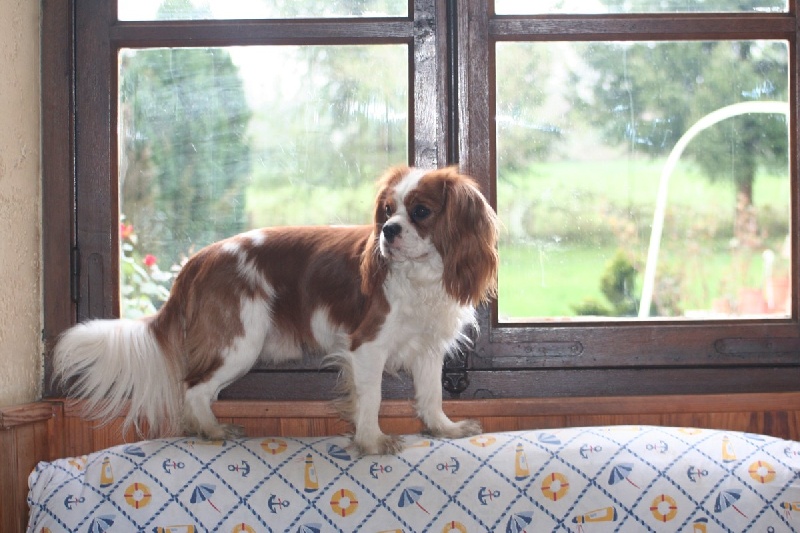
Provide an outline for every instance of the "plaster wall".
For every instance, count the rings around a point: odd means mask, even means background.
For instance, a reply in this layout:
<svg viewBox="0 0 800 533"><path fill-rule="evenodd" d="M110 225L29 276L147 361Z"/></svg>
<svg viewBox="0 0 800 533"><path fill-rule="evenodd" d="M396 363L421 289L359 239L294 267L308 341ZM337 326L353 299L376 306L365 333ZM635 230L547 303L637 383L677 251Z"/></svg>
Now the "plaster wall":
<svg viewBox="0 0 800 533"><path fill-rule="evenodd" d="M41 396L42 354L41 332L42 322L40 285L41 269L41 236L40 95L40 2L33 0L0 0L0 120L0 407L34 401Z"/></svg>

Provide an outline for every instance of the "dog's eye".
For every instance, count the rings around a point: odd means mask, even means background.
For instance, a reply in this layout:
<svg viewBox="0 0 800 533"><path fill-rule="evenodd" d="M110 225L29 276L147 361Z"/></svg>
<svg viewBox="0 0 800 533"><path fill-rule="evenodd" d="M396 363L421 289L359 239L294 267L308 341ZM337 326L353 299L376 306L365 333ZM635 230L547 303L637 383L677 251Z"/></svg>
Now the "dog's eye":
<svg viewBox="0 0 800 533"><path fill-rule="evenodd" d="M428 217L431 213L430 209L429 209L423 205L419 204L413 208L411 215L413 220L420 221Z"/></svg>
<svg viewBox="0 0 800 533"><path fill-rule="evenodd" d="M386 217L388 218L392 216L392 207L390 204L386 204L384 208L385 214Z"/></svg>

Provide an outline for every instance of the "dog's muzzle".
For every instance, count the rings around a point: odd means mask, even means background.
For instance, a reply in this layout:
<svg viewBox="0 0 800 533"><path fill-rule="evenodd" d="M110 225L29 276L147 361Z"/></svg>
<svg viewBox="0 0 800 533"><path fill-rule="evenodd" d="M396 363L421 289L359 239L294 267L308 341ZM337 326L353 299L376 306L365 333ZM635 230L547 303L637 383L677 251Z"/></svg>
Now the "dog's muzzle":
<svg viewBox="0 0 800 533"><path fill-rule="evenodd" d="M391 224L385 224L382 229L382 232L384 237L388 243L392 243L395 237L401 233L402 229L401 225L396 223Z"/></svg>

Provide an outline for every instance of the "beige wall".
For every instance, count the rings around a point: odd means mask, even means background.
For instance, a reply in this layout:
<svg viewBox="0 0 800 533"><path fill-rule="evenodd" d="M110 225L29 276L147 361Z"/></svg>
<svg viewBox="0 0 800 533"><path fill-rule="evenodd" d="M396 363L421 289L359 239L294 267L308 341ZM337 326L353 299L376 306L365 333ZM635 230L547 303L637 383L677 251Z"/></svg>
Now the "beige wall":
<svg viewBox="0 0 800 533"><path fill-rule="evenodd" d="M40 151L39 0L0 0L0 120L0 407L23 403L38 399L41 393L41 305L40 282L41 265L40 184Z"/></svg>

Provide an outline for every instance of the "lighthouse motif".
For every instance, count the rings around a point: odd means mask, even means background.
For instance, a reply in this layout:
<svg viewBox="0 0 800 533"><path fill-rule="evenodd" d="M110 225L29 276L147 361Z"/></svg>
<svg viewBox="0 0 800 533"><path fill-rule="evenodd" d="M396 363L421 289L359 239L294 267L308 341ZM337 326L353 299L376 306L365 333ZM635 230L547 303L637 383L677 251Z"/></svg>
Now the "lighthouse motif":
<svg viewBox="0 0 800 533"><path fill-rule="evenodd" d="M101 467L100 483L100 487L107 487L114 483L114 479L109 457L104 457Z"/></svg>
<svg viewBox="0 0 800 533"><path fill-rule="evenodd" d="M305 460L305 466L304 487L306 492L313 492L319 489L319 485L316 471L312 455L307 453Z"/></svg>
<svg viewBox="0 0 800 533"><path fill-rule="evenodd" d="M723 462L731 462L736 461L737 458L732 445L728 436L724 436L722 442L722 458Z"/></svg>
<svg viewBox="0 0 800 533"><path fill-rule="evenodd" d="M525 453L524 453L522 444L517 444L516 448L515 467L515 476L518 481L525 479L529 477L530 473Z"/></svg>

